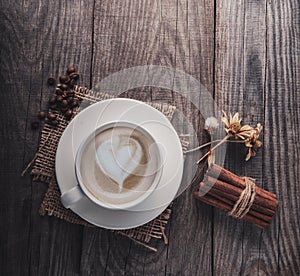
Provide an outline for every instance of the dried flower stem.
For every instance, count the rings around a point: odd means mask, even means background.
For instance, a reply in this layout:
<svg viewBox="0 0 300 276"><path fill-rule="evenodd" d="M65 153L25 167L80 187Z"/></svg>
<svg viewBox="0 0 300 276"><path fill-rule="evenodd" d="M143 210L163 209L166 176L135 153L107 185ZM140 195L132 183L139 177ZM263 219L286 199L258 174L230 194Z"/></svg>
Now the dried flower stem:
<svg viewBox="0 0 300 276"><path fill-rule="evenodd" d="M222 140L218 139L204 144L192 149L186 150L184 152L185 154L193 152L199 150L208 146L210 146L210 150L197 161L197 165L206 157L210 155L208 162L214 162L215 154L214 150L221 145L226 142L239 143L243 143L246 147L248 149L248 153L245 160L247 161L253 156L255 156L258 150L262 146L262 142L258 140L260 134L262 130L262 126L259 122L255 128L254 128L249 125L241 125L242 118L239 117L239 113L237 111L233 116L230 112L229 117L223 110L223 116L221 120L225 125L225 130L227 134ZM208 117L205 122L205 130L211 135L218 126L217 118L213 117ZM218 141L218 143L213 148L212 145ZM236 138L231 140L230 139L231 137Z"/></svg>
<svg viewBox="0 0 300 276"><path fill-rule="evenodd" d="M201 145L195 148L185 151L184 152L185 154L197 151L198 150L210 145L214 143L222 141L222 139L216 139L218 140L214 140ZM224 142L229 143L246 143L242 140L227 140Z"/></svg>
<svg viewBox="0 0 300 276"><path fill-rule="evenodd" d="M188 153L194 152L200 149L210 145L215 142L221 141L220 138L219 140L215 140L204 144L192 149L188 150L184 152L185 154Z"/></svg>
<svg viewBox="0 0 300 276"><path fill-rule="evenodd" d="M232 136L231 134L227 134L222 140L209 151L198 160L197 163L198 164L207 156L217 148L225 142Z"/></svg>

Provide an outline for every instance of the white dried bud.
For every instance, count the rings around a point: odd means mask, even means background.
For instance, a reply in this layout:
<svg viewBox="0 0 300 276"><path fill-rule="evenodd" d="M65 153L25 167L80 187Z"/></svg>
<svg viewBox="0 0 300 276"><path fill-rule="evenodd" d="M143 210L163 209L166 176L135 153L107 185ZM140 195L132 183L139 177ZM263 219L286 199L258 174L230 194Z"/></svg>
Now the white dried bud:
<svg viewBox="0 0 300 276"><path fill-rule="evenodd" d="M218 118L212 117L208 117L205 122L205 124L204 128L209 134L213 134L216 129L218 128L219 124L218 120L216 119Z"/></svg>

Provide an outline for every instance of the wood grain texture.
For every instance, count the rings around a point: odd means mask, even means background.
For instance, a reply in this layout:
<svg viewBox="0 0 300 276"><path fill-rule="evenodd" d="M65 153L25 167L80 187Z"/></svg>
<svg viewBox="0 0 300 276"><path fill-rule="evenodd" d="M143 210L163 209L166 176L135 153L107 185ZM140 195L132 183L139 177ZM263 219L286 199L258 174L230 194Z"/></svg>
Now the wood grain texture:
<svg viewBox="0 0 300 276"><path fill-rule="evenodd" d="M47 108L47 103L51 90L46 83L48 74L58 75L65 72L67 65L74 64L79 67L83 77L82 83L90 84L90 73L92 36L91 19L87 19L89 13L93 8L93 2L84 1L86 9L82 9L83 2L78 3L55 1L42 3L35 1L26 1L21 3L1 4L1 11L1 91L6 91L5 99L1 105L1 114L3 118L8 118L3 121L1 136L2 152L1 157L3 166L1 170L1 202L3 218L1 220L6 235L1 233L1 237L12 237L1 242L1 271L6 275L58 275L78 273L80 264L80 254L82 234L82 227L71 225L55 219L43 218L38 215L38 210L46 188L43 183L32 183L29 176L20 177L21 172L33 156L38 144L39 131L32 131L30 125L32 121L37 119L37 111ZM82 28L87 30L81 34L77 31Z"/></svg>
<svg viewBox="0 0 300 276"><path fill-rule="evenodd" d="M246 164L242 161L236 163L238 153L232 146L227 148L232 152L228 157L227 165L233 170L243 175L248 175L258 179L257 184L279 195L280 202L278 214L267 229L260 231L248 224L231 220L225 217L217 211L215 218L215 231L214 272L218 274L224 271L224 262L227 270L233 274L284 275L296 275L300 270L294 263L299 260L299 214L297 214L299 203L293 195L299 194L299 163L296 156L290 156L300 150L292 145L299 128L295 127L297 115L291 119L298 109L299 95L296 88L299 81L299 51L297 52L297 37L299 41L299 26L292 24L292 20L300 16L293 11L297 10L293 1L289 1L284 7L274 2L240 1L219 1L217 7L216 36L217 40L216 57L216 99L224 108L239 111L246 123L253 124L260 121L265 126L263 137L264 147L255 158ZM293 253L288 256L282 252L287 252L287 243ZM293 192L288 189L290 181ZM291 170L291 162L295 165ZM291 221L295 228L291 229ZM287 116L286 109L291 116ZM234 231L235 235L230 235Z"/></svg>
<svg viewBox="0 0 300 276"><path fill-rule="evenodd" d="M299 215L300 169L299 156L300 88L300 12L299 1L294 0L282 1L183 0L127 1L105 0L71 1L0 1L0 87L3 97L0 103L1 146L0 151L0 195L0 275L257 275L298 275L300 259L300 219ZM280 200L278 213L269 227L262 231L247 223L229 218L219 211L192 199L192 187L175 201L171 219L166 229L170 244L157 243L158 252L154 253L136 244L124 237L103 229L92 229L70 224L51 217L39 217L38 209L46 188L45 184L32 182L28 175L22 178L18 176L37 150L40 133L31 130L30 124L40 109L46 108L51 88L46 85L47 74L59 75L71 64L77 66L81 75L81 84L93 88L102 80L121 70L136 66L157 65L179 69L198 80L226 111L239 111L245 123L254 124L259 121L264 125L263 138L264 146L253 160L245 163L243 148L232 145L228 146L226 167L238 174L258 178L257 184L277 194ZM203 91L196 91L187 83L178 81L172 72L157 71L153 78L145 69L142 73L146 86L134 87L141 72L126 81L126 85L108 79L106 88L123 89L123 96L175 104L178 109L174 119L177 128L184 133L190 131L186 119L198 132L198 139L192 138L192 145L208 138L202 131L204 121L192 103L204 104ZM198 152L186 159L184 180L191 177ZM168 85L164 89L147 86L153 80L165 81ZM184 97L173 90L189 92Z"/></svg>
<svg viewBox="0 0 300 276"><path fill-rule="evenodd" d="M265 145L264 166L266 173L266 186L279 195L280 205L274 227L276 231L267 231L263 237L263 257L268 260L277 261L277 272L281 275L299 275L300 251L300 217L299 212L300 176L299 145L297 141L299 137L299 116L300 100L299 96L300 72L300 60L299 43L300 39L299 24L299 1L275 1L267 4L267 27L266 40L267 44L266 63L266 72L265 117L265 124L264 141ZM276 270L274 263L271 272ZM272 242L277 239L277 246ZM270 261L266 264L271 267Z"/></svg>
<svg viewBox="0 0 300 276"><path fill-rule="evenodd" d="M265 35L266 31L265 20L266 14L264 1L217 1L216 30L216 99L219 105L227 112L239 112L244 119L244 123L256 126L257 121L263 123L264 100L265 58ZM249 223L243 222L226 217L223 213L216 211L214 221L214 273L219 274L225 270L234 275L241 274L249 275L262 273L260 252L261 238L262 233L259 229ZM238 174L250 176L259 180L263 179L262 152L259 152L255 159L251 160L246 164L244 160L245 153L243 148L235 145L228 146L226 166Z"/></svg>
<svg viewBox="0 0 300 276"><path fill-rule="evenodd" d="M176 200L173 209L173 214L170 226L168 255L167 256L166 275L210 275L212 266L211 259L212 250L211 245L211 224L210 220L211 212L211 207L200 204L195 204L195 200L191 196L195 187L191 187ZM177 1L177 12L176 35L173 39L175 44L175 63L172 65L177 69L183 71L195 78L207 89L207 93L213 93L213 54L214 32L214 3L211 1ZM197 116L199 110L193 106L193 103L202 106L201 102L201 91L194 91L190 83L186 83L182 80L174 79L174 88L182 94L174 93L173 97L177 107L191 123L197 132L199 141L191 141L192 145L196 143L202 143L207 137L203 136L202 131L197 131L203 128L204 121L201 116ZM186 160L186 168L183 178L183 182L191 178L191 174L196 173L192 169L197 159L197 153L195 153L191 159L190 155ZM191 133L187 129L184 133ZM184 91L189 91L185 96ZM185 213L183 210L189 210Z"/></svg>

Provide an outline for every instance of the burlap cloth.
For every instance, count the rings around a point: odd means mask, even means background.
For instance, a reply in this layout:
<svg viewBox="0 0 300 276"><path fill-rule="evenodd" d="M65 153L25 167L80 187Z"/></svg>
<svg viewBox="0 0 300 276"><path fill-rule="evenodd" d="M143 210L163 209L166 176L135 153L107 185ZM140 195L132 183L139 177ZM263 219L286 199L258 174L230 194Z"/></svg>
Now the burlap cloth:
<svg viewBox="0 0 300 276"><path fill-rule="evenodd" d="M34 176L34 180L46 182L49 186L41 205L39 212L42 215L54 216L69 222L91 227L95 227L95 226L87 222L69 209L66 209L62 204L60 200L61 194L55 178L55 156L59 140L62 134L69 122L65 117L53 110L52 112L57 113L59 123L57 127L53 127L45 122L41 135L41 138L38 150L35 157L34 164L31 174ZM165 234L165 228L171 213L171 206L169 206L163 213L153 220L146 224L139 227L127 230L115 231L118 233L124 235L138 243L152 250L156 251L156 247L150 246L150 241L153 239L164 239L164 242L167 243L167 238ZM106 99L114 98L111 95L90 90L84 87L75 86L75 97L85 101L82 103L91 104ZM150 105L160 111L171 121L173 117L176 107L168 104L146 102ZM189 145L185 135L179 136L184 149ZM74 117L80 111L82 107L79 107L74 113Z"/></svg>

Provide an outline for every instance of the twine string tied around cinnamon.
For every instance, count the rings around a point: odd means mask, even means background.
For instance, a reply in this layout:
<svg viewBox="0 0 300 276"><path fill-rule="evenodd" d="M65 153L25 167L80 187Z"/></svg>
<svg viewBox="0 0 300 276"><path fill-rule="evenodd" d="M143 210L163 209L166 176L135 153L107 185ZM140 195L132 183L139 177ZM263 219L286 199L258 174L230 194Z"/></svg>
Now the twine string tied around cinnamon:
<svg viewBox="0 0 300 276"><path fill-rule="evenodd" d="M255 179L246 176L242 178L245 180L245 188L242 192L239 198L234 205L231 211L228 212L227 215L230 216L241 219L248 213L254 201L256 195L255 186Z"/></svg>

